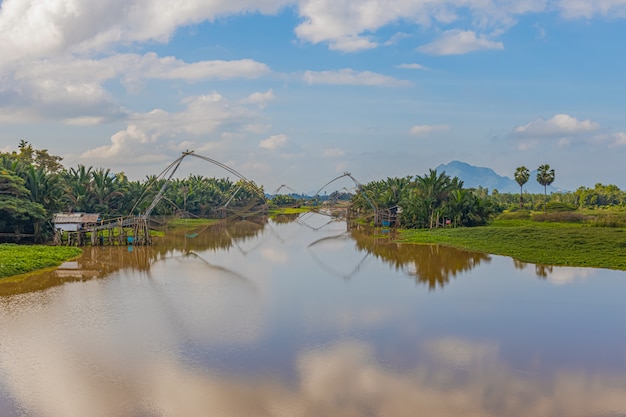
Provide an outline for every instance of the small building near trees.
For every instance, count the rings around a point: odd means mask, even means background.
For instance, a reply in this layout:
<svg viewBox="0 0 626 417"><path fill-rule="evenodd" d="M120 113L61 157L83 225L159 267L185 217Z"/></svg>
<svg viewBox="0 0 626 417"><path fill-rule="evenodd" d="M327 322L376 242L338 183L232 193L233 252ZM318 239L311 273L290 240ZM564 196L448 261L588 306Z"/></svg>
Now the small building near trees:
<svg viewBox="0 0 626 417"><path fill-rule="evenodd" d="M58 213L53 215L53 222L55 230L66 232L68 231L75 232L79 231L89 226L97 224L100 220L100 213L91 214L91 213L74 212L72 213Z"/></svg>

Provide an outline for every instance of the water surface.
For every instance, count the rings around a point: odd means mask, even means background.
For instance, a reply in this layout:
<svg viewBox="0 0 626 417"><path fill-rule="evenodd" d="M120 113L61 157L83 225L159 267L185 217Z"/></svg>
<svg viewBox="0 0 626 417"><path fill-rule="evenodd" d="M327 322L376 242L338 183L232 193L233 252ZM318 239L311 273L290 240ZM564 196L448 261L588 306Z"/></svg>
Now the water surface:
<svg viewBox="0 0 626 417"><path fill-rule="evenodd" d="M508 258L436 247L394 244L384 231L347 230L345 223L315 213L274 219L251 219L234 224L204 227L191 231L170 233L154 246L146 248L86 248L83 258L18 284L0 285L0 416L7 416L416 416L626 416L626 273L617 271L525 265Z"/></svg>

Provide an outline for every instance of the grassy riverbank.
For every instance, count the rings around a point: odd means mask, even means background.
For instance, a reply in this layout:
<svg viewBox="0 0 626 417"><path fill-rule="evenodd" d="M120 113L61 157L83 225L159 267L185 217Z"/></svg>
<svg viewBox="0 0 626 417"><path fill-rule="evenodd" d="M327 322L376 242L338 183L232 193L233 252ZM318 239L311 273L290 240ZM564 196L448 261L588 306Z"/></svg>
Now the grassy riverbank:
<svg viewBox="0 0 626 417"><path fill-rule="evenodd" d="M308 206L304 206L306 207L283 207L271 208L269 211L270 216L274 215L291 214L296 214L305 213L312 210L312 208Z"/></svg>
<svg viewBox="0 0 626 417"><path fill-rule="evenodd" d="M438 244L493 254L509 256L525 262L549 265L592 267L626 270L626 228L594 227L578 223L550 222L540 222L529 220L497 220L487 227L425 230L407 230L401 232L400 238L402 242L422 244Z"/></svg>
<svg viewBox="0 0 626 417"><path fill-rule="evenodd" d="M168 222L167 225L168 227L177 228L190 228L209 225L217 223L221 220L216 219L198 218L177 218Z"/></svg>
<svg viewBox="0 0 626 417"><path fill-rule="evenodd" d="M30 245L0 244L0 278L24 274L38 270L57 266L66 261L74 258L78 256L82 253L81 249L73 247L60 247L54 246Z"/></svg>

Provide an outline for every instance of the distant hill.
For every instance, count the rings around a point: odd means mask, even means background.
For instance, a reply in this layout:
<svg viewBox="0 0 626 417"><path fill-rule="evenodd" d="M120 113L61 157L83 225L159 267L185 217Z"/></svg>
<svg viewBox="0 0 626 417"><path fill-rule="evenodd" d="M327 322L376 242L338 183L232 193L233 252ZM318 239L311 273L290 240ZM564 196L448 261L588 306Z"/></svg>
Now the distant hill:
<svg viewBox="0 0 626 417"><path fill-rule="evenodd" d="M474 166L464 162L457 161L453 161L447 164L441 164L436 169L438 173L445 171L447 175L454 177L458 177L463 180L465 188L477 188L480 186L489 189L490 194L493 189L497 189L500 193L519 193L520 187L518 183L513 179L498 174L490 168ZM536 180L537 170L532 170L528 181L524 186L524 191L531 193L543 193L544 189ZM553 186L547 186L548 193L557 192L560 190Z"/></svg>

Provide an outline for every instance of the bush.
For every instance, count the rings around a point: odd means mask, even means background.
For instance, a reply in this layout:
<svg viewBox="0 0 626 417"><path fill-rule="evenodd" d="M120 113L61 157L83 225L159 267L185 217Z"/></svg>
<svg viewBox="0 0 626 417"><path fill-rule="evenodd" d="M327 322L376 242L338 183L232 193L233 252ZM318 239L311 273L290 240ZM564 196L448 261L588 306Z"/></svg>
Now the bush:
<svg viewBox="0 0 626 417"><path fill-rule="evenodd" d="M581 213L569 211L556 211L558 212L540 213L536 213L531 216L533 221L546 222L556 222L577 223L581 223L585 220L585 216Z"/></svg>
<svg viewBox="0 0 626 417"><path fill-rule="evenodd" d="M599 216L592 216L588 217L586 224L592 227L626 227L626 217L618 215L603 215Z"/></svg>
<svg viewBox="0 0 626 417"><path fill-rule="evenodd" d="M577 207L571 204L562 202L558 202L554 201L556 202L548 202L546 206L548 212L549 211L554 212L573 211L577 210Z"/></svg>
<svg viewBox="0 0 626 417"><path fill-rule="evenodd" d="M520 211L515 211L502 213L499 217L499 219L506 220L523 220L530 219L530 213L529 211L525 211L519 210Z"/></svg>

